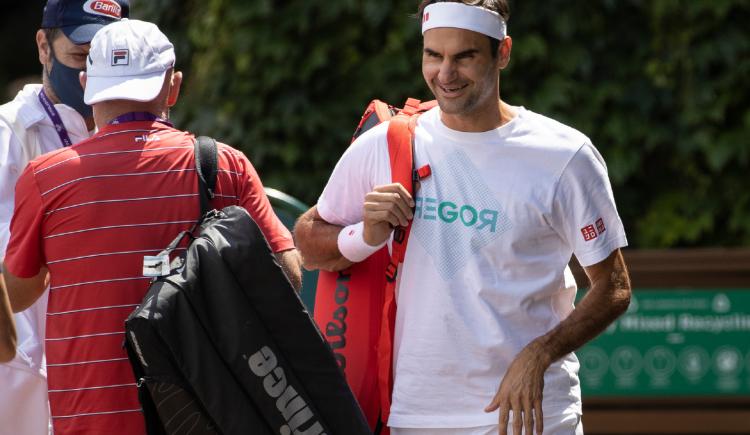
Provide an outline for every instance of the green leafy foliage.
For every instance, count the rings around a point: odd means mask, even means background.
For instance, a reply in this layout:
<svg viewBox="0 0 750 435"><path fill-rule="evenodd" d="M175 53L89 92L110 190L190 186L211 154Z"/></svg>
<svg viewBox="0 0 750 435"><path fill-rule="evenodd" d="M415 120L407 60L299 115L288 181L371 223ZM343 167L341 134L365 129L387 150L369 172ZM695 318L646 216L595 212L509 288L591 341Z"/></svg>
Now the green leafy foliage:
<svg viewBox="0 0 750 435"><path fill-rule="evenodd" d="M503 99L550 116L585 132L606 158L621 215L633 247L658 247L750 244L750 147L750 37L746 31L750 18L750 3L745 0L599 0L527 0L513 2L509 30L514 42L511 66L500 76ZM376 97L399 105L409 96L431 99L420 73L421 34L414 13L418 1L374 0L288 0L283 2L230 0L151 0L133 5L135 15L158 23L177 45L178 67L187 73L182 99L172 114L178 125L200 134L209 134L244 151L256 165L265 183L313 204L369 101Z"/></svg>

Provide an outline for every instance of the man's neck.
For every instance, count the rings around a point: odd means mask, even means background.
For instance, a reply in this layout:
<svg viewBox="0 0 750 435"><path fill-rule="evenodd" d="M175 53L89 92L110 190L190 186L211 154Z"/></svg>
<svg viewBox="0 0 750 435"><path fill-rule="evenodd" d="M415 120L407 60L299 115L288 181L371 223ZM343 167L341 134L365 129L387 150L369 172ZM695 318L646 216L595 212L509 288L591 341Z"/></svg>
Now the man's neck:
<svg viewBox="0 0 750 435"><path fill-rule="evenodd" d="M152 105L147 105L130 102L111 101L97 104L94 111L94 118L96 126L100 129L107 125L117 118L128 113L137 112L141 112L150 113L159 118L166 118L166 110L160 110Z"/></svg>
<svg viewBox="0 0 750 435"><path fill-rule="evenodd" d="M464 132L481 132L490 131L500 127L511 121L517 114L516 109L499 99L495 103L481 108L471 113L459 114L449 114L441 111L441 121L448 127L453 130Z"/></svg>
<svg viewBox="0 0 750 435"><path fill-rule="evenodd" d="M43 87L44 92L50 101L54 104L61 104L60 100L50 84L45 80L42 85Z"/></svg>

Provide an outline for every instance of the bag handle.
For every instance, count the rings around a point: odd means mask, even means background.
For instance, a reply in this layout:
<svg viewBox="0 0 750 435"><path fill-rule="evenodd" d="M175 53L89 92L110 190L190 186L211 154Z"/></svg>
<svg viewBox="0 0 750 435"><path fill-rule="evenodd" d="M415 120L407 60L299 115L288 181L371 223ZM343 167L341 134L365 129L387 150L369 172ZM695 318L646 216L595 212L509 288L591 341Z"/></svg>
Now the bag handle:
<svg viewBox="0 0 750 435"><path fill-rule="evenodd" d="M218 153L216 141L212 138L205 136L200 136L195 140L194 145L195 164L198 177L200 204L200 216L203 216L212 209L211 204L211 200L215 197L214 191L216 186L216 182L218 169Z"/></svg>

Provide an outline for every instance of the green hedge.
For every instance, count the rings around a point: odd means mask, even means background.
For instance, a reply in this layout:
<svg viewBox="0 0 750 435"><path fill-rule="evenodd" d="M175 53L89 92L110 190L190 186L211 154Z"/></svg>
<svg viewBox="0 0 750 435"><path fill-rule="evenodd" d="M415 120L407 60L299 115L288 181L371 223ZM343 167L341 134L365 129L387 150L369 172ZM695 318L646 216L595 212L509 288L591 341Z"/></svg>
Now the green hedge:
<svg viewBox="0 0 750 435"><path fill-rule="evenodd" d="M509 30L514 39L511 66L501 77L503 99L569 123L590 136L607 160L618 204L633 247L750 245L750 168L748 140L750 133L750 38L746 29L750 19L750 2L743 0L526 0L513 2ZM187 73L182 99L172 115L179 125L197 133L212 135L247 152L265 182L313 204L368 102L375 97L399 104L408 96L431 98L419 71L421 40L417 21L412 17L418 1L370 0L287 0L283 2L264 0L151 0L134 4L134 15L157 22L178 46L178 67Z"/></svg>

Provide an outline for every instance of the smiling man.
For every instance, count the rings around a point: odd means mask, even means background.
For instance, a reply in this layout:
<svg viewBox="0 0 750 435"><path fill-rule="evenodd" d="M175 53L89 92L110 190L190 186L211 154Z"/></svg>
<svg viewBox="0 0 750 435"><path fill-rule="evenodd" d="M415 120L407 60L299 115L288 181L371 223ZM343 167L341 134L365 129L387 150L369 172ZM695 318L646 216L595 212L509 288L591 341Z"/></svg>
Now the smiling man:
<svg viewBox="0 0 750 435"><path fill-rule="evenodd" d="M96 32L105 25L128 16L129 4L127 0L48 0L44 8L41 27L36 34L39 60L42 66L42 83L26 85L12 101L0 106L0 262L2 262L10 235L9 227L14 205L15 185L26 164L37 156L81 141L89 137L94 125L91 108L83 102L83 90L78 79L79 71L84 70L90 42ZM49 433L46 372L43 361L44 351L44 329L47 298L46 294L30 308L15 315L18 337L18 347L14 361L0 365L0 411L1 432L19 435L37 435Z"/></svg>
<svg viewBox="0 0 750 435"><path fill-rule="evenodd" d="M433 174L422 181L413 199L400 184L391 184L386 122L366 132L343 154L316 206L301 217L294 231L306 267L340 270L378 250L392 237L393 227L412 221L411 235L402 269L398 274L392 402L388 424L393 435L475 435L515 433L582 434L578 362L573 351L597 335L628 307L631 289L620 249L627 244L622 222L618 216L604 161L589 139L580 132L500 98L500 74L510 61L512 42L506 31L509 9L506 0L423 1L419 8L423 35L422 76L440 104L418 118L414 138L416 168L429 164ZM567 265L574 254L592 281L585 296L575 308L576 283Z"/></svg>

